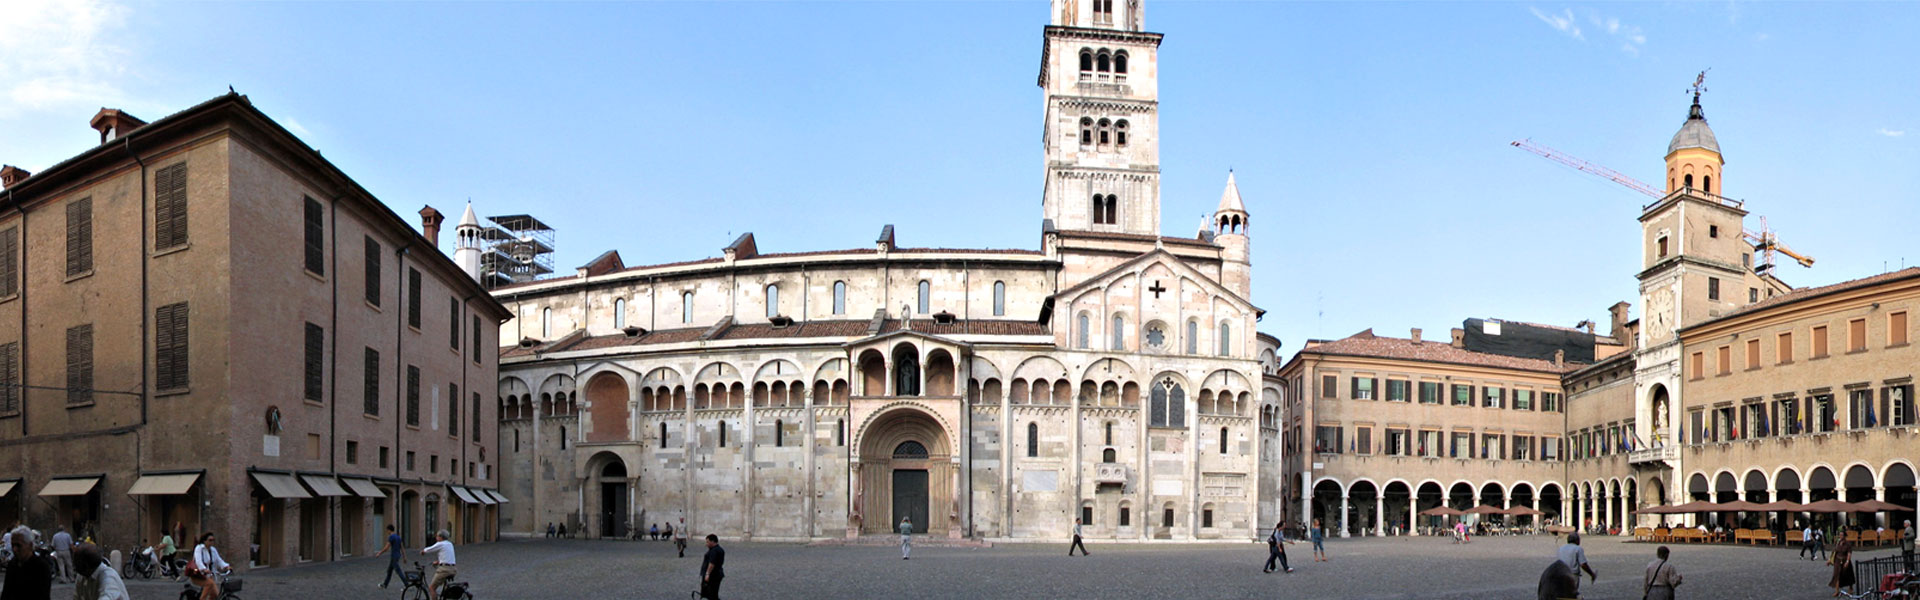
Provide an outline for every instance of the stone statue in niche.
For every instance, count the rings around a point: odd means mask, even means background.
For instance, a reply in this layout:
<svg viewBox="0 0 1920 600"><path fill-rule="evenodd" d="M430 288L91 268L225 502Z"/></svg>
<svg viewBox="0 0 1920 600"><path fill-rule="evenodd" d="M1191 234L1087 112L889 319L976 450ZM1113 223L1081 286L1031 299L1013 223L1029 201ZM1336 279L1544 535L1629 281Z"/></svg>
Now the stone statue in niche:
<svg viewBox="0 0 1920 600"><path fill-rule="evenodd" d="M916 357L910 355L897 358L896 370L895 395L900 396L918 396L920 392L920 375Z"/></svg>

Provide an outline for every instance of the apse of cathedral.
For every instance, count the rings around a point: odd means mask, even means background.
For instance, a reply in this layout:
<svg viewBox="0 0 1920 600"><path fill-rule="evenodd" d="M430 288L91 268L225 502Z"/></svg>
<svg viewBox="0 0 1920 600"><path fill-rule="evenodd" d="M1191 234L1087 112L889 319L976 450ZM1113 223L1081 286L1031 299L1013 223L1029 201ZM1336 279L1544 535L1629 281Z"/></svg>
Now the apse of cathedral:
<svg viewBox="0 0 1920 600"><path fill-rule="evenodd" d="M1255 331L1262 312L1251 300L1250 216L1230 172L1214 214L1191 236L1162 236L1159 184L1157 54L1163 35L1146 31L1140 0L1054 0L1041 59L1045 172L1038 250L920 248L899 244L889 224L868 247L763 254L749 232L708 259L629 267L611 250L569 276L505 284L493 294L516 315L501 334L501 484L515 500L500 516L503 531L534 532L553 522L590 536L620 536L655 523L755 540L845 539L894 531L902 520L934 536L967 539L1058 539L1080 518L1088 537L1123 540L1247 539L1279 512L1278 431L1270 427L1279 394L1262 390L1280 343ZM478 238L468 217L460 239ZM457 263L480 265L473 249Z"/></svg>

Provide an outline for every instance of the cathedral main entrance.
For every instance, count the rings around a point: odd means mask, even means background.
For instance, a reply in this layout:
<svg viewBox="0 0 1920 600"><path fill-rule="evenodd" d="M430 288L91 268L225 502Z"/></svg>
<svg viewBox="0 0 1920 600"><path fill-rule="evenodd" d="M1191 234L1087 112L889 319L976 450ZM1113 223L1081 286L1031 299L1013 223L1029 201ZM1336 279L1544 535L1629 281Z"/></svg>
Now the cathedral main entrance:
<svg viewBox="0 0 1920 600"><path fill-rule="evenodd" d="M896 406L886 410L871 422L862 433L859 457L853 467L858 476L854 490L854 516L862 533L879 534L896 532L902 519L910 519L914 533L946 534L953 529L957 508L954 504L956 473L947 433L932 415L912 406Z"/></svg>

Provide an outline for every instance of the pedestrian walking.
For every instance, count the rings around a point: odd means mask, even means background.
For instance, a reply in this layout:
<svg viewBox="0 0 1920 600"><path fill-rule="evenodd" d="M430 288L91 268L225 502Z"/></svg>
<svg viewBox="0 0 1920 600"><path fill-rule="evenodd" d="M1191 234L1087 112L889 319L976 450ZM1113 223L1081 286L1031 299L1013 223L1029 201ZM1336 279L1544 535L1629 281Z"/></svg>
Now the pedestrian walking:
<svg viewBox="0 0 1920 600"><path fill-rule="evenodd" d="M99 547L91 543L84 543L75 547L74 553L80 575L75 584L74 599L79 600L131 600L119 571L106 564Z"/></svg>
<svg viewBox="0 0 1920 600"><path fill-rule="evenodd" d="M1576 586L1578 585L1578 575L1582 569L1590 576L1590 583L1597 580L1597 574L1587 561L1584 550L1581 546L1581 536L1577 531L1568 535L1566 543L1557 550L1557 559L1566 565L1573 573Z"/></svg>
<svg viewBox="0 0 1920 600"><path fill-rule="evenodd" d="M556 530L554 522L548 522L545 533L547 538L551 539L556 537Z"/></svg>
<svg viewBox="0 0 1920 600"><path fill-rule="evenodd" d="M33 553L38 539L34 531L24 526L17 526L7 538L12 556L5 573L4 585L0 585L0 600L46 600L51 597L52 577L52 566L43 558Z"/></svg>
<svg viewBox="0 0 1920 600"><path fill-rule="evenodd" d="M1851 563L1852 543L1844 538L1836 546L1832 554L1831 562L1833 569L1829 584L1835 591L1834 596L1838 597L1843 587L1850 593L1856 582Z"/></svg>
<svg viewBox="0 0 1920 600"><path fill-rule="evenodd" d="M1269 549L1269 556L1263 568L1263 573L1272 573L1275 569L1276 560L1279 567L1288 573L1294 572L1288 564L1284 548L1286 541L1284 536L1282 523L1277 522L1274 527L1268 539Z"/></svg>
<svg viewBox="0 0 1920 600"><path fill-rule="evenodd" d="M1324 536L1324 530L1321 520L1316 518L1310 531L1310 537L1312 545L1314 560L1323 562L1328 560L1323 546Z"/></svg>
<svg viewBox="0 0 1920 600"><path fill-rule="evenodd" d="M1911 519L1904 522L1901 537L1901 552L1906 570L1910 573L1915 573L1916 534Z"/></svg>
<svg viewBox="0 0 1920 600"><path fill-rule="evenodd" d="M700 597L707 600L719 600L719 589L725 574L724 568L725 552L719 545L717 535L709 534L705 537L707 549L700 570L701 574Z"/></svg>
<svg viewBox="0 0 1920 600"><path fill-rule="evenodd" d="M678 557L684 558L684 554L687 544L687 536L684 518L680 518L680 527L674 527L670 524L674 537L674 543L678 553Z"/></svg>
<svg viewBox="0 0 1920 600"><path fill-rule="evenodd" d="M1649 564L1643 589L1643 600L1673 600L1675 596L1675 588L1683 582L1681 576L1677 571L1668 561L1670 556L1670 549L1665 546L1659 546L1656 552L1657 560Z"/></svg>
<svg viewBox="0 0 1920 600"><path fill-rule="evenodd" d="M74 544L73 539L64 526L58 526L50 542L59 571L59 579L64 582L72 582L75 577L72 554Z"/></svg>
<svg viewBox="0 0 1920 600"><path fill-rule="evenodd" d="M393 576L397 574L401 576L404 585L406 578L405 574L401 569L400 563L402 552L403 540L396 530L394 525L389 524L384 527L387 535L383 545L376 553L376 555L384 553L390 557L389 564L379 589L386 589L389 585Z"/></svg>
<svg viewBox="0 0 1920 600"><path fill-rule="evenodd" d="M1830 557L1825 545L1825 534L1823 530L1814 527L1811 543L1814 551L1812 560L1818 561L1824 558L1830 561Z"/></svg>
<svg viewBox="0 0 1920 600"><path fill-rule="evenodd" d="M898 528L901 538L900 544L902 553L903 560L909 560L910 558L912 527L910 517L903 517Z"/></svg>
<svg viewBox="0 0 1920 600"><path fill-rule="evenodd" d="M1802 532L1802 542L1799 557L1812 559L1810 557L1815 555L1814 547L1815 545L1815 531L1811 524L1807 524Z"/></svg>
<svg viewBox="0 0 1920 600"><path fill-rule="evenodd" d="M1072 556L1076 547L1081 552L1083 556L1090 555L1087 551L1083 543L1082 534L1082 519L1076 519L1072 531L1072 538L1068 556Z"/></svg>

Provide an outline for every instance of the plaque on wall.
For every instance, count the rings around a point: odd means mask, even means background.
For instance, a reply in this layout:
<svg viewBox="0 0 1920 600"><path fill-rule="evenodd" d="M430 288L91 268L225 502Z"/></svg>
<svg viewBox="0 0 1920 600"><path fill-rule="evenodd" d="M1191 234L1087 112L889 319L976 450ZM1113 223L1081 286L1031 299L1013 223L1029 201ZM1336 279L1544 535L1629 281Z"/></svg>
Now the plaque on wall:
<svg viewBox="0 0 1920 600"><path fill-rule="evenodd" d="M1027 470L1022 472L1022 491L1031 492L1054 492L1058 490L1058 470Z"/></svg>

